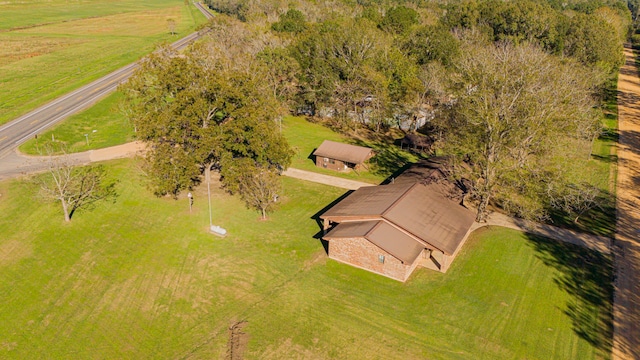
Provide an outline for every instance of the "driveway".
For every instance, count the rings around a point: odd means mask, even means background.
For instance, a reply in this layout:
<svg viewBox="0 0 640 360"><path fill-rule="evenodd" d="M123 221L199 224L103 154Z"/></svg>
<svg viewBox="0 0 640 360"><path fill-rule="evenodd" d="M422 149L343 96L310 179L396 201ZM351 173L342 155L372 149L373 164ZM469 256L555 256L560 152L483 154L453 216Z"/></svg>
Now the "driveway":
<svg viewBox="0 0 640 360"><path fill-rule="evenodd" d="M614 346L612 359L617 360L640 359L640 231L640 84L634 54L631 49L625 48L626 61L620 72L618 80L618 103L619 127L617 195L617 221L614 252L615 251L616 276L614 303Z"/></svg>

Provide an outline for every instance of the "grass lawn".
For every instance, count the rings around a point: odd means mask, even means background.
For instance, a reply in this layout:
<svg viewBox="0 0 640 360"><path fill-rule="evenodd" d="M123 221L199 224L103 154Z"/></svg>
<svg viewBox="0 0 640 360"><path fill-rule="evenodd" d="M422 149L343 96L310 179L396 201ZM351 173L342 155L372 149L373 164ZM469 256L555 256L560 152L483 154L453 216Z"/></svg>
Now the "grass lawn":
<svg viewBox="0 0 640 360"><path fill-rule="evenodd" d="M134 61L153 50L160 42L172 42L191 32L200 24L205 22L204 16L192 5L186 5L180 0L155 0L147 1L121 0L107 3L94 0L70 3L62 0L28 3L10 0L0 3L0 10L3 20L0 25L0 81L2 88L0 95L0 124L7 122L36 107ZM177 35L169 34L169 20L175 21Z"/></svg>
<svg viewBox="0 0 640 360"><path fill-rule="evenodd" d="M611 287L605 285L611 276L610 261L584 249L523 235L511 230L492 228L475 233L446 275L420 269L404 284L326 259L321 243L313 237L320 229L312 216L342 194L342 190L283 177L284 192L279 210L267 221L259 221L259 212L246 209L240 201L215 187L212 198L214 222L230 231L224 240L206 233L209 218L204 188L196 189L194 209L190 214L186 196L178 200L154 197L140 184L144 182L132 159L108 163L111 175L119 179L117 202L99 204L95 210L77 212L70 224L64 224L58 204L43 203L35 197L36 185L20 180L0 182L0 261L0 359L47 358L108 358L127 359L224 358L229 338L228 325L246 319L244 331L248 337L246 359L310 358L379 359L591 359L608 358Z"/></svg>
<svg viewBox="0 0 640 360"><path fill-rule="evenodd" d="M617 76L608 80L604 92L603 104L602 133L594 142L590 159L585 164L584 159L570 157L566 153L558 154L566 164L564 168L568 170L565 174L567 178L576 183L586 182L598 188L601 192L599 201L601 207L595 207L581 216L577 224L573 222L573 217L552 214L552 219L556 224L584 232L611 237L615 234L616 220L615 200L617 171L616 166L617 159L616 148L618 139L617 130L618 115L617 110ZM574 164L583 162L584 166L578 167Z"/></svg>
<svg viewBox="0 0 640 360"><path fill-rule="evenodd" d="M312 123L301 117L288 116L283 118L283 133L296 152L291 167L336 176L378 184L388 177L392 175L404 165L419 160L414 154L401 150L394 145L380 142L355 140L335 132L323 125ZM377 155L370 160L370 169L356 172L352 171L344 173L315 167L315 158L310 154L325 140L329 140L374 148Z"/></svg>
<svg viewBox="0 0 640 360"><path fill-rule="evenodd" d="M47 148L58 149L62 144L69 153L78 152L118 145L135 140L133 128L129 121L119 110L119 105L123 97L122 92L114 92L92 107L71 117L47 131L40 134L37 140L31 139L20 146L20 151L29 154L35 155L47 153ZM88 135L88 144L84 134Z"/></svg>
<svg viewBox="0 0 640 360"><path fill-rule="evenodd" d="M394 145L371 141L367 142L356 141L333 131L323 125L310 122L301 117L285 116L282 123L282 131L295 152L292 163L292 167L324 174L378 184L398 170L404 165L419 160L414 154L401 150ZM133 128L125 117L118 110L119 102L122 98L122 93L116 92L100 102L93 107L73 116L51 129L39 135L38 141L32 139L21 145L20 150L25 153L36 155L40 153L45 144L50 143L53 133L56 144L64 143L68 152L78 152L121 144L134 140ZM370 169L356 172L338 172L317 167L311 154L325 139L335 141L371 147L375 150L377 155L370 162ZM87 145L84 134L89 134L89 145Z"/></svg>

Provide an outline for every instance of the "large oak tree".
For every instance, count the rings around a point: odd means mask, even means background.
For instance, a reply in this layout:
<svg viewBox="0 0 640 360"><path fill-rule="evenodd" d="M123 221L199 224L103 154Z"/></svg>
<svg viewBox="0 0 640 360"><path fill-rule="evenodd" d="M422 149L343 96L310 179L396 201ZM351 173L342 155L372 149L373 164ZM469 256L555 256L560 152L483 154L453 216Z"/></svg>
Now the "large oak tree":
<svg viewBox="0 0 640 360"><path fill-rule="evenodd" d="M227 58L208 54L207 46L183 54L178 54L166 49L152 55L141 64L140 68L124 87L130 109L129 113L137 129L137 137L150 145L146 160L146 167L154 192L159 195L169 194L173 196L197 183L203 171L210 171L214 166L222 172L234 162L243 159L248 164L275 172L289 166L292 152L284 137L280 134L275 121L279 107L276 99L265 80L264 69L258 66L250 68L234 66ZM235 177L230 177L222 182L234 189L236 185L228 182Z"/></svg>
<svg viewBox="0 0 640 360"><path fill-rule="evenodd" d="M473 181L472 192L478 203L477 221L484 221L488 205L492 202L513 210L520 216L540 216L544 210L547 183L563 182L562 169L554 165L554 157L575 148L576 142L584 144L584 148L588 153L593 135L598 131L599 118L594 115L592 94L595 90L597 76L572 61L563 61L531 45L515 46L504 42L486 47L468 45L465 49L462 56L455 66L454 82L457 99L452 108L451 117L440 124L446 131L445 151L458 158L457 175Z"/></svg>

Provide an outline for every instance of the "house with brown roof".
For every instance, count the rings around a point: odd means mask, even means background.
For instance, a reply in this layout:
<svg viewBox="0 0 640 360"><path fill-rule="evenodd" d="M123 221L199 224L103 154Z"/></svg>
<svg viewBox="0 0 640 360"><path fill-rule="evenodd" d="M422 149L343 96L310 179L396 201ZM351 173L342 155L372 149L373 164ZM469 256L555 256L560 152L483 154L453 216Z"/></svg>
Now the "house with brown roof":
<svg viewBox="0 0 640 360"><path fill-rule="evenodd" d="M374 155L373 150L370 148L325 140L313 153L317 167L330 169L338 171L344 171L350 168L358 169L369 159Z"/></svg>
<svg viewBox="0 0 640 360"><path fill-rule="evenodd" d="M474 213L460 204L451 194L451 184L443 181L427 183L417 180L426 177L436 178L435 173L440 170L429 167L417 171L409 172L407 177L400 177L392 184L361 188L352 193L320 216L324 223L325 234L323 238L329 242L328 255L332 259L401 281L406 281L416 267L420 266L445 273L460 250L474 220Z"/></svg>

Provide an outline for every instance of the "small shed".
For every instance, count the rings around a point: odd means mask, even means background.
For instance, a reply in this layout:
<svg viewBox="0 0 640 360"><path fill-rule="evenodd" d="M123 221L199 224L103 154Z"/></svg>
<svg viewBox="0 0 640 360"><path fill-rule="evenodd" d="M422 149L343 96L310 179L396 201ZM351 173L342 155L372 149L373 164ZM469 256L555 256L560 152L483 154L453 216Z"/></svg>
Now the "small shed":
<svg viewBox="0 0 640 360"><path fill-rule="evenodd" d="M318 167L330 169L338 171L344 171L350 168L357 169L364 166L364 163L375 154L371 148L325 140L314 152L316 166Z"/></svg>
<svg viewBox="0 0 640 360"><path fill-rule="evenodd" d="M408 149L419 152L432 152L432 147L434 142L432 138L427 136L415 133L407 133L404 138L400 139L400 143L401 149Z"/></svg>

